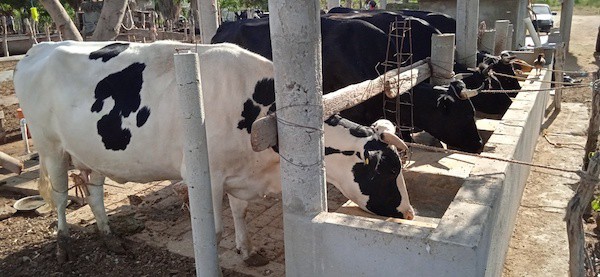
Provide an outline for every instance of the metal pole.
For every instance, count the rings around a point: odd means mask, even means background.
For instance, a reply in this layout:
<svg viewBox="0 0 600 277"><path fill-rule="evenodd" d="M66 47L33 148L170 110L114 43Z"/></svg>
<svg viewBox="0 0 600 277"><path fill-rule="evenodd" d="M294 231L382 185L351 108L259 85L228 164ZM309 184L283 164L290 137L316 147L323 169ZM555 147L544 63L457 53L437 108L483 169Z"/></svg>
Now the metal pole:
<svg viewBox="0 0 600 277"><path fill-rule="evenodd" d="M455 35L453 34L432 35L431 58L431 84L436 85L444 85L449 84L453 76L454 51Z"/></svg>
<svg viewBox="0 0 600 277"><path fill-rule="evenodd" d="M541 41L536 30L535 29L530 18L523 18L525 25L527 28L534 43L534 45L536 48L542 46Z"/></svg>
<svg viewBox="0 0 600 277"><path fill-rule="evenodd" d="M479 8L479 0L457 0L457 25L456 36L457 58L457 62L469 67L475 67L476 63L478 24Z"/></svg>
<svg viewBox="0 0 600 277"><path fill-rule="evenodd" d="M219 267L214 217L213 203L207 145L205 119L198 57L196 53L174 54L174 61L179 100L184 132L184 161L185 169L182 173L188 188L196 268L196 276L220 276L221 272Z"/></svg>
<svg viewBox="0 0 600 277"><path fill-rule="evenodd" d="M327 210L326 198L323 138L323 121L321 59L320 2L316 0L281 0L279 1L269 1L270 19L270 31L272 39L277 112L279 145L281 160L282 200L284 215L284 232L286 276L323 276L318 249L320 245L319 238L305 229L315 215Z"/></svg>

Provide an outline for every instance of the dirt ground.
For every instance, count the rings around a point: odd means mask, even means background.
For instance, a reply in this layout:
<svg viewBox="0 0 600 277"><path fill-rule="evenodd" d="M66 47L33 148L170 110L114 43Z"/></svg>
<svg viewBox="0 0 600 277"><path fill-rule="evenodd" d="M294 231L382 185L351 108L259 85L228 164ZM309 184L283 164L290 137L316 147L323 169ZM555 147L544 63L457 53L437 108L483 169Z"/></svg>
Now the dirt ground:
<svg viewBox="0 0 600 277"><path fill-rule="evenodd" d="M0 276L195 276L194 259L170 252L163 248L157 248L129 239L122 239L128 254L122 255L107 252L95 232L96 228L93 224L82 227L76 224L71 224L73 253L78 253L76 257L64 265L58 265L55 261L55 214L39 215L34 212L15 212L10 210L15 201L27 195L0 189L0 210L9 211L9 217L3 218L0 211ZM118 213L110 217L111 224L116 234L121 237L134 235L149 227L148 222L160 222L168 225L172 218L189 217L188 212L182 207L183 201L163 203L159 212L152 206L155 202L144 201L137 203L139 199L130 198L132 210ZM570 49L565 70L595 72L598 68L598 62L592 55L594 48L596 31L600 23L600 16L574 16ZM529 250L531 234L522 235L517 229L513 235L504 273L505 276L523 276L518 269L524 260L531 264L547 264L547 257L557 251L550 241L543 249ZM538 209L526 210L521 208L516 227L532 231L535 236L544 236L544 229L552 229L554 225L564 226L564 222L547 222L543 220L544 214L538 213ZM574 152L564 153L565 157L557 157L544 150L550 146L539 144L533 161L562 161L565 168L573 168L579 166L577 158L572 158ZM554 181L560 177L532 169L525 195L543 190L543 185ZM564 98L565 103L582 103L589 108L591 97L589 88L564 90ZM0 106L5 114L5 131L18 131L18 123L15 115L16 105ZM592 231L596 223L589 223L586 227L590 252L600 253L597 234ZM23 154L22 142L14 142L0 145L0 150L14 156L19 156ZM565 182L571 185L560 187L567 190L563 198L568 198L576 186L578 180L568 175ZM0 87L0 95L5 96L11 94L12 82L1 82ZM14 62L0 62L0 72L14 68ZM228 270L223 270L224 276L247 276ZM67 209L72 212L82 206L75 202ZM524 201L525 205L540 204L534 201L530 203ZM528 255L521 252L532 252L524 259L520 255ZM573 149L578 157L581 150ZM36 161L26 163L33 167ZM582 81L589 82L590 76ZM552 213L561 213L552 209ZM562 243L564 248L564 241L553 243ZM269 272L263 274L268 277Z"/></svg>

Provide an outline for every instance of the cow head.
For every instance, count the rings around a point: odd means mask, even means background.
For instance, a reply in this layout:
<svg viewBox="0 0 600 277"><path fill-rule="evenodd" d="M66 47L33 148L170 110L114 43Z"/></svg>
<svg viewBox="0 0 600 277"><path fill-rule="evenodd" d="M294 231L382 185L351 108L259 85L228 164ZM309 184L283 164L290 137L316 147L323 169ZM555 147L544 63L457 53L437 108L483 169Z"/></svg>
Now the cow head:
<svg viewBox="0 0 600 277"><path fill-rule="evenodd" d="M419 126L436 138L455 148L465 151L475 153L479 152L483 145L475 123L473 106L469 99L464 98L465 84L461 81L454 81L448 86L435 86L425 83L421 83L413 88L412 99L415 108L414 113L414 125ZM400 116L410 118L410 114L405 112ZM406 94L401 97L407 100L410 95Z"/></svg>
<svg viewBox="0 0 600 277"><path fill-rule="evenodd" d="M395 135L395 127L389 120L379 120L369 127L362 126L335 115L325 121L325 150L327 169L327 180L334 185L348 198L357 204L364 210L378 215L396 217L413 220L415 212L411 205L402 173L402 162L397 150L406 151L407 145Z"/></svg>

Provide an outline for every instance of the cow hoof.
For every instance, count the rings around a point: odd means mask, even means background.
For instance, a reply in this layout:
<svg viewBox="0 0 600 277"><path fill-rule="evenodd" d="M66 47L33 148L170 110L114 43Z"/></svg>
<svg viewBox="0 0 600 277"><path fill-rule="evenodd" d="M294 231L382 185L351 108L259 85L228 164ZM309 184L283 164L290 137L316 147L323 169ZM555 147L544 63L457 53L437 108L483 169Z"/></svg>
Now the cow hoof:
<svg viewBox="0 0 600 277"><path fill-rule="evenodd" d="M260 254L258 253L252 253L248 258L244 259L244 263L249 266L252 267L264 266L265 265L269 263L269 260Z"/></svg>
<svg viewBox="0 0 600 277"><path fill-rule="evenodd" d="M63 264L69 261L69 259L71 255L69 247L69 243L70 239L68 236L64 235L59 231L59 233L57 237L57 250L56 248L57 261L59 264Z"/></svg>
<svg viewBox="0 0 600 277"><path fill-rule="evenodd" d="M104 235L103 237L103 241L106 248L111 252L112 252L116 254L125 254L126 252L125 248L124 248L120 238L112 234L108 234L110 235Z"/></svg>

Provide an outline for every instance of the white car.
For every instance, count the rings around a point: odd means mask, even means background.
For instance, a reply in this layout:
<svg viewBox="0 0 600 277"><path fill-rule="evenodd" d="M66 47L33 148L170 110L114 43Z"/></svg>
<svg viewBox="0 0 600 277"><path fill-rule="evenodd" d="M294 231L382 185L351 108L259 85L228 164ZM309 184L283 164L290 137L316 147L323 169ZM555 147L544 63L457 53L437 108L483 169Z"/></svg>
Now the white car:
<svg viewBox="0 0 600 277"><path fill-rule="evenodd" d="M546 4L532 4L531 8L532 12L531 16L532 22L535 28L539 32L544 32L548 33L553 26L553 18L552 16L558 13L551 11L550 6Z"/></svg>

